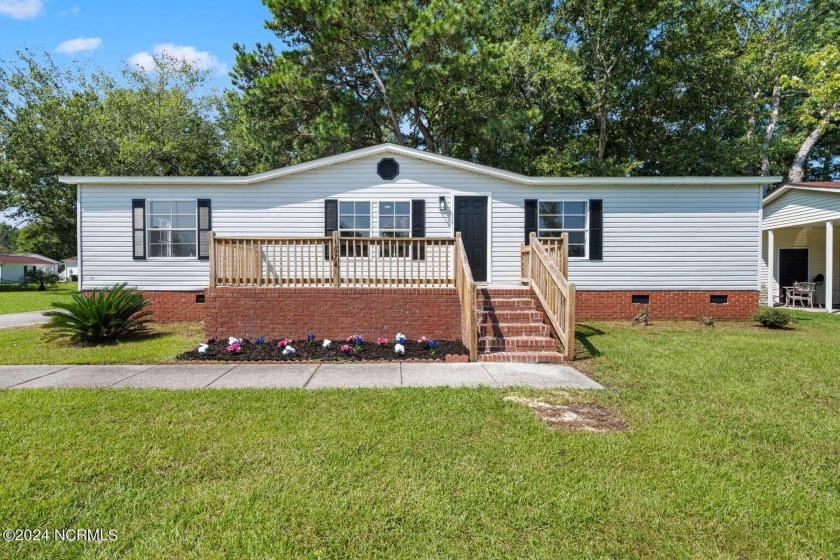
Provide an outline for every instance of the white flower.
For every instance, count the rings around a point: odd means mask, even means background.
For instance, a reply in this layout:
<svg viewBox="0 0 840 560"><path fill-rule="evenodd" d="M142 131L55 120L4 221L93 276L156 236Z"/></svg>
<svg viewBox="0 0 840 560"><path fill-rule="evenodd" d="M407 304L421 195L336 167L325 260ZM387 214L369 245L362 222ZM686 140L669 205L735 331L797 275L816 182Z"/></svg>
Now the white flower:
<svg viewBox="0 0 840 560"><path fill-rule="evenodd" d="M228 342L228 346L235 344L241 344L243 339L239 338L233 337L229 337Z"/></svg>
<svg viewBox="0 0 840 560"><path fill-rule="evenodd" d="M293 347L289 346L286 346L283 351L282 354L287 356L295 353L296 351Z"/></svg>
<svg viewBox="0 0 840 560"><path fill-rule="evenodd" d="M328 348L331 346L332 342L331 340L327 339L325 339L322 344L323 349L324 348Z"/></svg>
<svg viewBox="0 0 840 560"><path fill-rule="evenodd" d="M394 349L395 353L399 355L404 355L405 353L405 349L404 345L400 344L395 344Z"/></svg>
<svg viewBox="0 0 840 560"><path fill-rule="evenodd" d="M209 347L209 345L207 344L200 344L198 348L198 353L206 353L206 352Z"/></svg>

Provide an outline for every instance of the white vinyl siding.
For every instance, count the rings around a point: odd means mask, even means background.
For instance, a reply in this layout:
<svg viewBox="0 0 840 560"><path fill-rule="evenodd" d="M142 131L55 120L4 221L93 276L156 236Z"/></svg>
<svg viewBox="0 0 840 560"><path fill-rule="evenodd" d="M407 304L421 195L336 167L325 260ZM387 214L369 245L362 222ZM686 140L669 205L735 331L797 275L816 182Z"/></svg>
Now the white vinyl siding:
<svg viewBox="0 0 840 560"><path fill-rule="evenodd" d="M80 190L83 289L112 285L123 281L146 290L175 290L202 289L208 285L208 261L192 260L133 261L131 250L131 198L212 199L213 231L220 236L324 236L324 199L379 201L425 199L427 237L453 236L452 207L453 196L489 195L489 282L499 285L519 285L520 247L524 239L524 200L603 200L604 260L572 259L569 264L569 278L581 290L648 290L683 289L758 290L760 207L760 186L697 185L527 186L496 177L396 154L401 172L394 181L383 181L376 173L376 164L383 155L368 156L250 185L179 186L83 185ZM440 210L438 197L442 195L449 200L445 213Z"/></svg>
<svg viewBox="0 0 840 560"><path fill-rule="evenodd" d="M764 230L788 227L807 224L823 223L829 220L840 220L840 192L829 192L798 189L792 189L766 205L763 211L763 219L762 226Z"/></svg>

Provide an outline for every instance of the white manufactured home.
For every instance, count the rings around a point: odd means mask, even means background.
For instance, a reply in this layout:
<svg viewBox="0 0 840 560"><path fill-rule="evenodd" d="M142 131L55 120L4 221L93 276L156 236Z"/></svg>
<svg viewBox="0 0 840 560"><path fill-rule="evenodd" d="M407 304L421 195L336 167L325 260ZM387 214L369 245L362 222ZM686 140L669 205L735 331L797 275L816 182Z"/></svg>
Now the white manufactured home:
<svg viewBox="0 0 840 560"><path fill-rule="evenodd" d="M61 177L62 182L78 185L79 277L81 290L104 288L123 281L153 295L171 292L195 293L224 287L299 288L451 288L458 283L460 245L473 283L486 289L533 290L546 309L567 297L569 285L576 290L577 318L615 318L631 316L646 307L661 317L741 318L756 310L760 288L762 188L781 179L764 177L591 177L569 178L530 177L400 146L385 144L246 177ZM555 298L540 290L532 267L544 254L555 260L546 275L564 284ZM534 255L530 248L532 235L541 247ZM548 320L555 331L566 327Z"/></svg>

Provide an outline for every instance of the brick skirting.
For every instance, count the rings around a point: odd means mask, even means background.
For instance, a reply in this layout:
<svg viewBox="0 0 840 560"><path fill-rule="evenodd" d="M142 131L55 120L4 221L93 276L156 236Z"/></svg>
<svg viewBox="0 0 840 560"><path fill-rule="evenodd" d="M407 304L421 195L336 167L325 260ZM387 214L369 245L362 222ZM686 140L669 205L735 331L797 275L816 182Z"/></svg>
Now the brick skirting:
<svg viewBox="0 0 840 560"><path fill-rule="evenodd" d="M450 340L460 339L460 306L457 291L453 288L328 288L208 288L204 315L206 336L213 339L234 336L253 339L259 336L270 338L285 336L295 339L304 339L308 333L315 332L319 340L326 338L342 341L352 334L360 334L369 340L382 336L392 339L397 332L403 332L410 340L421 336Z"/></svg>
<svg viewBox="0 0 840 560"><path fill-rule="evenodd" d="M576 292L576 320L600 320L629 319L645 308L649 309L651 319L670 320L682 319L695 320L705 316L720 320L744 320L758 311L759 291L646 291L642 290L628 291L593 291L581 290ZM632 303L633 295L650 297L648 303ZM711 296L727 296L727 303L710 303Z"/></svg>
<svg viewBox="0 0 840 560"><path fill-rule="evenodd" d="M205 290L199 291L143 291L143 296L153 302L147 309L152 311L152 319L158 323L168 323L186 321L201 321L205 319L206 304L196 303L197 296L205 296Z"/></svg>

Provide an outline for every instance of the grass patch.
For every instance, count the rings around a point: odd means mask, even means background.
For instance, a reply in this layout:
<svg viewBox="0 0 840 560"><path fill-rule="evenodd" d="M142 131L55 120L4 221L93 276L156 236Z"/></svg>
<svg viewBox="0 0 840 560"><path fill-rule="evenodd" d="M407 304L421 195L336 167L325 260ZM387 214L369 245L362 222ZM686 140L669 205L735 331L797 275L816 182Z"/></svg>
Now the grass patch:
<svg viewBox="0 0 840 560"><path fill-rule="evenodd" d="M187 350L194 349L202 340L204 336L203 325L199 322L187 322L160 325L150 324L150 335L142 338L122 341L111 345L92 346L74 345L64 340L46 341L47 330L40 326L19 328L0 329L0 364L142 364L174 361L175 356Z"/></svg>
<svg viewBox="0 0 840 560"><path fill-rule="evenodd" d="M799 312L793 330L773 331L742 324L657 323L647 328L615 323L579 324L580 345L592 356L578 363L611 389L591 392L489 389L301 390L13 390L0 392L0 514L4 527L117 529L120 539L111 543L0 543L0 557L59 558L63 557L186 558L262 557L359 558L829 558L840 547L840 389L840 318ZM630 430L610 433L552 431L527 406L502 400L510 393L557 404L590 402L618 412Z"/></svg>
<svg viewBox="0 0 840 560"><path fill-rule="evenodd" d="M54 302L70 303L72 294L78 291L77 282L58 283L55 288L49 287L44 291L38 291L36 286L25 288L15 285L0 285L0 314L17 313L21 312L46 310L52 308Z"/></svg>

